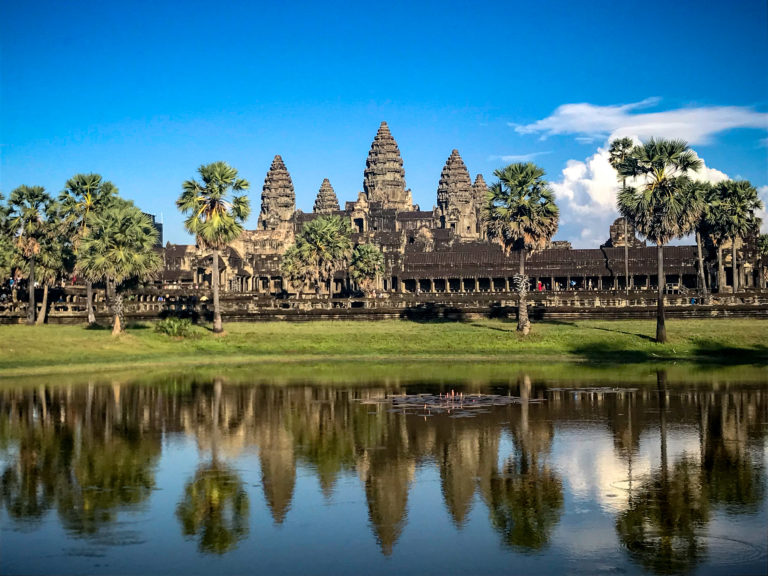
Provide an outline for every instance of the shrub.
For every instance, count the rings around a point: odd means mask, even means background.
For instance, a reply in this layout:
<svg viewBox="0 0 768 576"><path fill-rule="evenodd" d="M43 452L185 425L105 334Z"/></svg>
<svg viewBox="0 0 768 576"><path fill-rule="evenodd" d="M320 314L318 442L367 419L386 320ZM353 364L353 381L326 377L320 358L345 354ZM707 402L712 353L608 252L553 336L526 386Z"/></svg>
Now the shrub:
<svg viewBox="0 0 768 576"><path fill-rule="evenodd" d="M155 330L156 332L165 334L171 337L184 338L191 336L193 333L191 320L185 318L169 317L159 321L155 325Z"/></svg>

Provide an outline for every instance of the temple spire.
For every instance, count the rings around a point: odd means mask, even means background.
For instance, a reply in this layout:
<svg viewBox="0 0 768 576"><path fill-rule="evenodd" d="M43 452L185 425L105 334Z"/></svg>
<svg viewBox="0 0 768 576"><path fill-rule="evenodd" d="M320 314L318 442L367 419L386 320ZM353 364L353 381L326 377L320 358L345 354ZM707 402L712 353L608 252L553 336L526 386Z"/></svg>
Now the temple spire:
<svg viewBox="0 0 768 576"><path fill-rule="evenodd" d="M410 190L405 189L405 175L399 149L392 135L386 122L382 122L374 139L367 160L364 175L364 192L369 202L380 202L384 208L391 208L403 211L413 210L412 200Z"/></svg>
<svg viewBox="0 0 768 576"><path fill-rule="evenodd" d="M262 201L258 224L259 229L266 230L289 229L290 221L295 211L295 195L292 180L280 155L276 155L266 176L262 193Z"/></svg>
<svg viewBox="0 0 768 576"><path fill-rule="evenodd" d="M476 215L474 208L472 182L467 169L458 151L454 149L446 162L441 174L437 192L439 227L453 229L456 234L464 238L477 237Z"/></svg>
<svg viewBox="0 0 768 576"><path fill-rule="evenodd" d="M314 213L327 214L340 210L339 202L330 181L326 178L322 183L316 198L314 205Z"/></svg>

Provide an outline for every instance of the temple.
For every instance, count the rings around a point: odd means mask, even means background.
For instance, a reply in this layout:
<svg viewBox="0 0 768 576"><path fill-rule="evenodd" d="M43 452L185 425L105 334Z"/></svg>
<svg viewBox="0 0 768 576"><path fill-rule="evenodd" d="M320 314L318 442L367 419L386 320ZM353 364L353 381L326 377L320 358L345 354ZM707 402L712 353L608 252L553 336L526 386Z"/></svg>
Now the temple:
<svg viewBox="0 0 768 576"><path fill-rule="evenodd" d="M223 251L219 271L223 292L280 296L290 295L290 285L282 280L281 257L305 224L320 215L335 214L349 218L354 229L354 243L373 243L385 256L385 271L377 281L378 294L412 293L417 294L440 293L509 292L511 279L517 273L517 257L506 258L499 246L485 239L480 212L489 190L481 173L473 180L458 150L452 150L442 169L436 193L436 205L430 211L413 204L411 191L406 187L405 171L399 148L386 122L382 122L371 145L363 174L362 190L341 208L335 191L327 177L320 185L312 212L297 211L293 181L281 156L276 155L264 180L257 230L247 230ZM552 241L547 249L528 258L527 271L535 289L550 291L587 290L651 289L656 283L656 248L638 239L632 226L625 227L621 217L611 226L604 244L597 249L572 249L569 242ZM202 288L210 283L212 256L198 247L168 244L165 248L165 269L161 282L165 288L179 287ZM698 289L699 282L696 246L670 246L665 249L665 280L674 290ZM750 288L764 284L754 239L738 241L740 286ZM339 271L331 287L334 297L354 294L356 288L346 274ZM729 249L723 251L728 285L732 267ZM716 249L705 245L705 256L711 264L716 258ZM629 278L624 274L625 245L629 246Z"/></svg>

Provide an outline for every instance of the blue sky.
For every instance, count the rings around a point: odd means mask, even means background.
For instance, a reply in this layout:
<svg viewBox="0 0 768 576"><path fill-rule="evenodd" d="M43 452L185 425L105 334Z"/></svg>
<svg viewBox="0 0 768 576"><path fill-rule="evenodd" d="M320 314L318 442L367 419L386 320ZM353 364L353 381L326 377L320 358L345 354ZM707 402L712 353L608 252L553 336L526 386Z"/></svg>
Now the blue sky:
<svg viewBox="0 0 768 576"><path fill-rule="evenodd" d="M354 200L361 189L366 156L380 122L386 119L403 155L407 183L421 209L432 209L441 170L453 147L460 151L473 177L481 172L490 183L494 170L512 161L531 160L544 167L558 197L563 219L557 238L571 240L575 246L595 246L607 238L607 226L615 217L615 181L605 164L606 141L617 135L687 138L709 168L702 177L748 178L768 197L768 14L765 0L718 2L393 2L373 4L361 2L13 2L5 0L0 9L0 189L5 195L21 184L42 185L55 194L75 172L99 172L145 210L163 216L166 241L190 243L174 204L184 180L195 176L199 164L225 159L251 182L252 215L248 227L255 227L264 177L275 154L281 154L294 180L298 208L309 212L323 178L329 178L340 200Z"/></svg>

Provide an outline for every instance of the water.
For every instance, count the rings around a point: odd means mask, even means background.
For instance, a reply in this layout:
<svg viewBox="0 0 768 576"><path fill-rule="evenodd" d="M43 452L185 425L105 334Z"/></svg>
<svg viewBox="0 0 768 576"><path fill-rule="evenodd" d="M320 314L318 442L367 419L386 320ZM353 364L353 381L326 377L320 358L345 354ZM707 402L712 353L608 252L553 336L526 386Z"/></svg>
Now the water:
<svg viewBox="0 0 768 576"><path fill-rule="evenodd" d="M23 383L0 386L0 574L209 574L213 573L322 574L546 574L768 574L766 472L768 393L764 383L687 384L651 374L632 384L547 380L516 372L504 381L383 383L320 385L305 382L274 384L195 373L160 376L148 382L121 378L59 384Z"/></svg>

